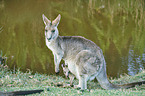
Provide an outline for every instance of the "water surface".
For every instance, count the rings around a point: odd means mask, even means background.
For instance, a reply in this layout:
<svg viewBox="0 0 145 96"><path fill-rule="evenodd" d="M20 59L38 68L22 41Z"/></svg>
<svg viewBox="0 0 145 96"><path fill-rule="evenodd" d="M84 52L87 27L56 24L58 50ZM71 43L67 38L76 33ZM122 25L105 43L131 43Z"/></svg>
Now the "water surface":
<svg viewBox="0 0 145 96"><path fill-rule="evenodd" d="M37 72L50 74L54 74L54 69L53 56L50 50L46 47L45 43L44 30L44 25L42 19L42 14L44 14L51 20L55 19L58 14L61 14L61 19L60 23L58 27L59 29L60 35L65 36L75 36L79 35L89 39L96 43L103 51L107 65L107 74L112 77L117 77L125 73L130 75L134 75L142 70L145 66L145 20L145 13L144 0L121 0L123 1L117 0L86 0L0 0L0 49L7 58L8 56L7 62L8 66L12 69L15 67L25 71L29 69L34 71L32 72Z"/></svg>

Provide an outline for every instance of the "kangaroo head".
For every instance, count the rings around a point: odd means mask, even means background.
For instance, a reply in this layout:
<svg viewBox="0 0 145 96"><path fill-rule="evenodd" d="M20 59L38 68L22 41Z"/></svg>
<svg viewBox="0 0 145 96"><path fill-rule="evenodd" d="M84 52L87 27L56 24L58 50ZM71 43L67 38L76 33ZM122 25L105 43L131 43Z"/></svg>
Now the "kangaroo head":
<svg viewBox="0 0 145 96"><path fill-rule="evenodd" d="M63 72L67 79L69 76L69 74L70 72L67 66L63 64L61 65L63 69Z"/></svg>
<svg viewBox="0 0 145 96"><path fill-rule="evenodd" d="M42 16L45 26L45 37L48 41L49 42L53 41L54 40L58 37L59 34L57 26L58 26L61 16L60 13L55 20L51 21L43 14Z"/></svg>

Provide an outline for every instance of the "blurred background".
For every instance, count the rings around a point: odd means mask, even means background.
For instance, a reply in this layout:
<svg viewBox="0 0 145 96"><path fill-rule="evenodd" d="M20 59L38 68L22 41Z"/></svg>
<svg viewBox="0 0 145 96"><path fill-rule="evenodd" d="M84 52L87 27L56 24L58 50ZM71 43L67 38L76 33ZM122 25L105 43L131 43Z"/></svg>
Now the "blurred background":
<svg viewBox="0 0 145 96"><path fill-rule="evenodd" d="M54 74L54 65L53 56L51 52L45 44L44 29L44 25L42 19L42 14L44 14L51 20L55 19L59 13L61 15L61 19L60 23L58 27L60 35L65 36L75 36L80 35L95 42L103 51L107 65L107 72L108 76L114 77L118 77L123 74L134 75L144 69L145 65L145 0L0 0L0 48L1 56L8 59L4 62L13 70L17 68L25 72L29 69L34 72L50 74Z"/></svg>

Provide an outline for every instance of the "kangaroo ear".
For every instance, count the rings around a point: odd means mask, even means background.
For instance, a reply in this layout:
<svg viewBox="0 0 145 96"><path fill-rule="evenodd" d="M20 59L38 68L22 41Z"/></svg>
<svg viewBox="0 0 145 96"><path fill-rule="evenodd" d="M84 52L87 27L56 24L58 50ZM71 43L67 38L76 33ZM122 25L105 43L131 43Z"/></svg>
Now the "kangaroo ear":
<svg viewBox="0 0 145 96"><path fill-rule="evenodd" d="M54 21L52 21L52 23L54 26L58 26L59 23L61 18L61 17L60 13Z"/></svg>
<svg viewBox="0 0 145 96"><path fill-rule="evenodd" d="M45 25L47 25L51 23L51 21L43 14L42 13L42 17Z"/></svg>

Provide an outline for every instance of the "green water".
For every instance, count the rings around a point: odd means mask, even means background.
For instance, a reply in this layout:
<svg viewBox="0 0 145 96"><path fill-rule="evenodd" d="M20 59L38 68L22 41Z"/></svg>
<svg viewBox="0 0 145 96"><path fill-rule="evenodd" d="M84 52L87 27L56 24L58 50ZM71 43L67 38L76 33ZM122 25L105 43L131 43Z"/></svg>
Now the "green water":
<svg viewBox="0 0 145 96"><path fill-rule="evenodd" d="M55 19L58 14L61 14L61 20L59 26L58 25L59 30L59 34L65 36L80 35L91 40L97 44L103 51L106 60L107 66L107 74L112 77L116 77L121 75L125 73L131 75L135 74L145 67L145 9L144 0L0 0L0 49L7 58L7 62L8 66L12 69L16 67L22 69L20 70L26 71L29 69L33 70L33 72L37 72L50 74L54 74L54 67L53 56L50 50L46 47L45 43L44 32L44 25L42 19L42 14L44 14L51 20Z"/></svg>

